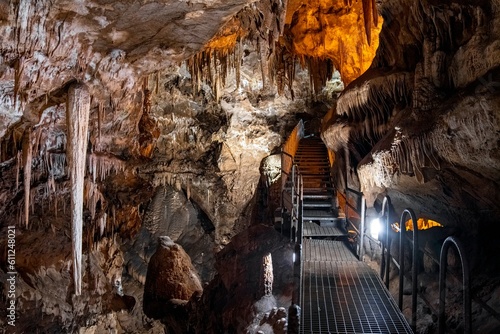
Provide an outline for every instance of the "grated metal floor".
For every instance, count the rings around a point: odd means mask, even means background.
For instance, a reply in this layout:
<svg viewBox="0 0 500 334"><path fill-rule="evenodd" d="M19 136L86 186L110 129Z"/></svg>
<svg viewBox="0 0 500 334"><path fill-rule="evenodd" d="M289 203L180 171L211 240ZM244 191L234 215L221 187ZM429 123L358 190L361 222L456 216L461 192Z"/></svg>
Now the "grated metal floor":
<svg viewBox="0 0 500 334"><path fill-rule="evenodd" d="M301 333L412 333L411 329L384 286L375 272L364 263L357 260L342 241L305 239L303 263Z"/></svg>
<svg viewBox="0 0 500 334"><path fill-rule="evenodd" d="M347 232L342 228L338 227L324 226L319 226L318 224L310 222L303 222L303 237L329 237L346 236Z"/></svg>

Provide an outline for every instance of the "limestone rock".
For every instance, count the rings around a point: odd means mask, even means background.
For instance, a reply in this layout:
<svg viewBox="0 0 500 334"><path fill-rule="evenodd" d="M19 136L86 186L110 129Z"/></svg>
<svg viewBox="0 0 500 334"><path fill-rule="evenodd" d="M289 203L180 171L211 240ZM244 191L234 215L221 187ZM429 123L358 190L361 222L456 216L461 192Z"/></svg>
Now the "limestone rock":
<svg viewBox="0 0 500 334"><path fill-rule="evenodd" d="M160 319L166 316L166 305L174 303L170 300L189 300L193 293L202 291L201 283L189 257L181 246L174 243L168 236L160 237L160 241L156 252L151 258L148 268L144 290L144 298L143 305L145 314L152 318Z"/></svg>

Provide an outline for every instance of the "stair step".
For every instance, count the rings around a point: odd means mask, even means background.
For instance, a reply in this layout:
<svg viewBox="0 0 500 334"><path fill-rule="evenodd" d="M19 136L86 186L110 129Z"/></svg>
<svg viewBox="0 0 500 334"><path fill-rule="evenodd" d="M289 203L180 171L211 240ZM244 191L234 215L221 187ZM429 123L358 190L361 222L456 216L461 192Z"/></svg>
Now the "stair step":
<svg viewBox="0 0 500 334"><path fill-rule="evenodd" d="M343 218L335 217L337 218L333 218L333 220L320 220L319 223L321 227L342 227L345 223L345 219Z"/></svg>
<svg viewBox="0 0 500 334"><path fill-rule="evenodd" d="M326 193L335 189L331 187L321 188L308 188L304 187L303 192L306 193L314 193L312 194L319 193Z"/></svg>
<svg viewBox="0 0 500 334"><path fill-rule="evenodd" d="M306 157L310 156L319 157L325 157L326 155L326 151L325 153L321 152L297 152L295 155L295 157Z"/></svg>
<svg viewBox="0 0 500 334"><path fill-rule="evenodd" d="M331 187L332 185L329 181L328 183L322 182L305 182L303 186L307 189L315 188L320 189Z"/></svg>
<svg viewBox="0 0 500 334"><path fill-rule="evenodd" d="M330 181L330 176L328 175L323 176L319 175L318 176L314 175L310 175L306 176L302 175L302 180L303 178L304 182L317 181Z"/></svg>
<svg viewBox="0 0 500 334"><path fill-rule="evenodd" d="M323 202L319 201L309 202L304 201L303 203L303 207L306 208L332 208L333 206L333 204L329 202Z"/></svg>
<svg viewBox="0 0 500 334"><path fill-rule="evenodd" d="M295 158L295 160L302 160L306 159L317 160L328 160L328 158L324 155L297 155L293 158Z"/></svg>
<svg viewBox="0 0 500 334"><path fill-rule="evenodd" d="M320 179L305 179L303 180L304 184L304 188L323 188L323 186L325 185L332 185L330 180ZM308 186L306 185L310 184L313 186Z"/></svg>
<svg viewBox="0 0 500 334"><path fill-rule="evenodd" d="M326 153L327 151L326 149L321 147L309 148L301 148L300 146L296 152L297 153L307 153L314 152L312 153L322 152Z"/></svg>
<svg viewBox="0 0 500 334"><path fill-rule="evenodd" d="M313 166L302 166L301 171L303 171L304 174L311 174L307 172L311 172L318 173L320 172L325 173L330 171L330 168L328 167L320 167L316 168Z"/></svg>
<svg viewBox="0 0 500 334"><path fill-rule="evenodd" d="M313 167L328 168L331 166L327 163L323 163L319 164L312 162L301 162L296 164L300 167L299 168L302 166Z"/></svg>
<svg viewBox="0 0 500 334"><path fill-rule="evenodd" d="M306 199L330 199L333 197L332 195L327 193L321 194L322 193L314 194L308 193L310 194L303 194L304 201Z"/></svg>

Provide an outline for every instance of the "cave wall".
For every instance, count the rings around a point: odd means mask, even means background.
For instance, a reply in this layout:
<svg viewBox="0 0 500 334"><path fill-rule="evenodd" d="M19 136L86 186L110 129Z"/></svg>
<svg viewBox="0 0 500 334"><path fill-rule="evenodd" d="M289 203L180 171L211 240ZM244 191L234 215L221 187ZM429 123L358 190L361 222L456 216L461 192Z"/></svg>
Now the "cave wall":
<svg viewBox="0 0 500 334"><path fill-rule="evenodd" d="M496 2L483 2L475 5L449 1L439 6L429 1L416 3L386 1L380 9L385 23L380 38L380 46L371 68L347 88L339 99L335 112L327 119L323 136L332 149L339 152L345 147L349 149L357 173L355 177L371 203L379 195L391 190L402 202L396 204L401 208L412 203L418 211L435 217L450 225L460 225L472 233L478 228L470 228L464 218L491 221L491 216L498 213L498 183L500 175L499 150L499 91L498 82L500 55L498 36L499 7ZM453 214L453 210L460 210L460 214ZM468 209L471 215L464 215Z"/></svg>

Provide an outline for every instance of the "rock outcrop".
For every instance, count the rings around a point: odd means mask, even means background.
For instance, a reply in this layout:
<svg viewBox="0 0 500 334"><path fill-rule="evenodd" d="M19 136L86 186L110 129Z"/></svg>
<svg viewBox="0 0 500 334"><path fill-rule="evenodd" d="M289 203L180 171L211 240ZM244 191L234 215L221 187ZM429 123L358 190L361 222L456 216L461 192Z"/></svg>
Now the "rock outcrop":
<svg viewBox="0 0 500 334"><path fill-rule="evenodd" d="M157 250L150 260L147 273L144 289L143 303L144 311L147 316L152 318L161 319L169 314L165 305L170 305L179 304L179 309L183 303L175 301L177 300L187 302L193 294L202 292L202 287L197 273L193 266L189 257L180 245L174 243L167 235L160 238Z"/></svg>

